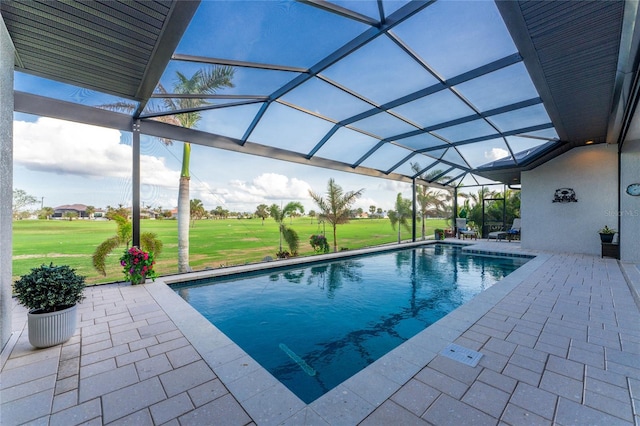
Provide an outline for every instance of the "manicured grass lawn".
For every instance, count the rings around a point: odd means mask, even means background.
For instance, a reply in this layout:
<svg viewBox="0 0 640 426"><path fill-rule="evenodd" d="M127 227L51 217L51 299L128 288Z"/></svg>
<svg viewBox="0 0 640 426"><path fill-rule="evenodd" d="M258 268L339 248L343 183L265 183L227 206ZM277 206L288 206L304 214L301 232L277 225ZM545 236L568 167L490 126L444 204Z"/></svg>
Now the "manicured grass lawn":
<svg viewBox="0 0 640 426"><path fill-rule="evenodd" d="M34 267L44 263L67 264L87 277L87 283L95 283L120 281L124 278L118 260L125 248L115 250L107 259L107 276L103 277L92 268L91 254L101 242L115 234L116 226L114 222L104 221L21 220L13 222L13 276L14 280ZM271 219L266 219L263 224L260 219L197 220L190 233L190 265L195 270L259 262L266 256L274 257L279 248L278 225ZM338 248L353 249L390 243L397 241L397 231L393 230L388 219L357 219L337 227ZM162 275L177 273L177 223L173 220L143 220L141 226L142 232L155 232L164 244L164 250L157 259L156 270ZM300 239L299 256L306 256L314 254L308 242L310 235L323 232L322 224L307 217L302 217L286 223L298 232ZM444 219L429 219L427 223L426 238L433 237L433 229L446 227ZM332 228L327 225L324 230L332 247ZM402 238L408 239L412 236L403 229ZM284 251L288 249L283 242Z"/></svg>

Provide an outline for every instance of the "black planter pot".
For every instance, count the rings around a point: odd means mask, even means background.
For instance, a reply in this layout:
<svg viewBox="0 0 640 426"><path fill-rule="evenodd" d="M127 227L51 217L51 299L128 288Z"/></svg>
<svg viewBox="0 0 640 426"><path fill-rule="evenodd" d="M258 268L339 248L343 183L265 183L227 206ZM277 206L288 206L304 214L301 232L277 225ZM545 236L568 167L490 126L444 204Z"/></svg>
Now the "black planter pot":
<svg viewBox="0 0 640 426"><path fill-rule="evenodd" d="M604 243L612 243L613 239L615 234L608 234L600 233L601 242Z"/></svg>

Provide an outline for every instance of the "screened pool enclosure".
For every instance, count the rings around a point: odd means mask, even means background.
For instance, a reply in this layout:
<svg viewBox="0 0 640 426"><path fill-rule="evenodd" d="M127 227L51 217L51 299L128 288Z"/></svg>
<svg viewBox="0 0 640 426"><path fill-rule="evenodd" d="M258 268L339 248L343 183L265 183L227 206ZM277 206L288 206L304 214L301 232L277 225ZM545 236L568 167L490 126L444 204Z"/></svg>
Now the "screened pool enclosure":
<svg viewBox="0 0 640 426"><path fill-rule="evenodd" d="M3 1L2 15L15 48L15 112L82 122L133 133L133 160L132 201L135 225L140 203L139 136L145 135L371 176L450 189L498 182L517 186L521 173L584 143L616 143L626 132L623 118L632 77L626 68L638 42L631 35L638 6L623 2L322 1L205 1L93 2ZM188 78L209 65L230 71L231 83L204 94L188 89L173 91L178 74ZM199 119L192 129L184 127L193 112Z"/></svg>

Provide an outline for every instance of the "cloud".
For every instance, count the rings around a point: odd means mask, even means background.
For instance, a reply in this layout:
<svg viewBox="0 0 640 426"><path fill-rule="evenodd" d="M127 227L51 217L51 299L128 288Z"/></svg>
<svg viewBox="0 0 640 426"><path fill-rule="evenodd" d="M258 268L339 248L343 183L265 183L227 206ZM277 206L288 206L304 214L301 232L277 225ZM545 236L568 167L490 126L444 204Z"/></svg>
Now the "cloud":
<svg viewBox="0 0 640 426"><path fill-rule="evenodd" d="M393 198L395 201L395 197L398 192L405 193L408 191L411 191L411 184L403 182L385 179L378 185L378 189L386 191L392 192L394 196Z"/></svg>
<svg viewBox="0 0 640 426"><path fill-rule="evenodd" d="M510 155L508 151L504 149L500 148L493 148L489 151L485 151L484 155L487 160L494 161L503 158L504 158Z"/></svg>
<svg viewBox="0 0 640 426"><path fill-rule="evenodd" d="M101 206L130 203L131 197L131 146L123 143L119 131L49 118L41 117L34 122L14 121L14 162L22 172L22 187L43 194L56 205L80 202ZM318 208L307 193L314 183L316 192L325 195L326 179L337 174L339 183L345 191L366 188L364 196L354 205L367 210L371 204L387 209L392 208L397 192L403 192L407 197L411 192L411 185L384 179L377 179L272 161L246 159L239 154L220 151L199 151L192 153L192 174L190 182L190 199L199 198L208 210L221 206L232 211L254 211L257 205L294 201L301 201L307 210ZM150 152L144 146L141 161L141 203L155 207L172 208L177 206L180 159L162 151ZM60 188L69 188L55 197L50 184ZM49 173L47 178L35 172ZM212 170L211 164L217 164Z"/></svg>
<svg viewBox="0 0 640 426"><path fill-rule="evenodd" d="M310 198L309 193L311 186L305 181L295 178L290 178L281 174L271 173L263 173L253 179L250 183L245 181L237 180L230 181L230 186L234 189L236 193L253 197L252 200L269 200L273 201L284 200L295 200L300 201Z"/></svg>
<svg viewBox="0 0 640 426"><path fill-rule="evenodd" d="M130 179L132 172L132 147L120 143L120 131L44 117L40 117L34 122L14 121L14 163L23 166L29 170L64 175L71 175L98 179L106 177ZM141 179L143 184L176 188L180 172L167 168L164 158L141 154Z"/></svg>
<svg viewBox="0 0 640 426"><path fill-rule="evenodd" d="M191 179L191 198L199 198L208 210L219 206L232 210L245 211L252 211L260 204L270 204L282 201L306 201L311 199L308 193L310 185L302 180L274 173L263 173L249 181L236 179L229 181L225 186L213 188L208 183Z"/></svg>

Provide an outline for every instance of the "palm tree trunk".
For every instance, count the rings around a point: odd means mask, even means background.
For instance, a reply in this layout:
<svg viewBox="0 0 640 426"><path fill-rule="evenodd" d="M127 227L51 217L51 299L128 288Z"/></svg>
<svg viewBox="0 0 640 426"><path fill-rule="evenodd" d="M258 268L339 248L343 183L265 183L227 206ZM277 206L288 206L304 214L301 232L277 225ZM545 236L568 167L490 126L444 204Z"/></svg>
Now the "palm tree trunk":
<svg viewBox="0 0 640 426"><path fill-rule="evenodd" d="M402 243L401 242L401 225L402 224L398 223L398 244Z"/></svg>
<svg viewBox="0 0 640 426"><path fill-rule="evenodd" d="M192 271L189 265L189 235L190 213L190 190L189 185L190 179L190 175L189 171L191 147L190 143L186 142L183 145L183 152L182 167L179 185L178 204L178 271L181 273Z"/></svg>
<svg viewBox="0 0 640 426"><path fill-rule="evenodd" d="M334 252L337 252L337 239L336 228L336 224L333 224L333 238Z"/></svg>
<svg viewBox="0 0 640 426"><path fill-rule="evenodd" d="M422 240L425 240L425 231L426 233L425 226L425 216L423 213L422 218L422 226L421 230L422 234Z"/></svg>
<svg viewBox="0 0 640 426"><path fill-rule="evenodd" d="M189 190L189 177L180 176L178 200L178 271L182 273L190 271L189 262L189 229L190 213Z"/></svg>

